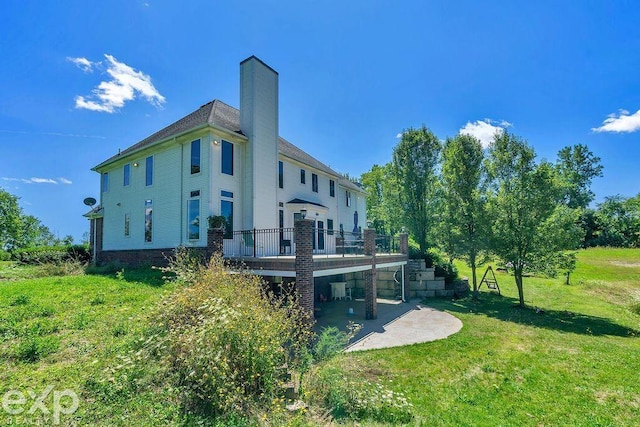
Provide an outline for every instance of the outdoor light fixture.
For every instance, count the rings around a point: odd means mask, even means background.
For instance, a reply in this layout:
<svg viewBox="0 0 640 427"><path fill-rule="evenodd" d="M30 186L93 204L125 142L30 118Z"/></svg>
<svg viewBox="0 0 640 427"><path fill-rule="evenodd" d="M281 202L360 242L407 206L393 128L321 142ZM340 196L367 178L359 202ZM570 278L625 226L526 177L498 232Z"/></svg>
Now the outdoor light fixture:
<svg viewBox="0 0 640 427"><path fill-rule="evenodd" d="M140 165L136 162L134 162L133 165L134 167L138 167Z"/></svg>
<svg viewBox="0 0 640 427"><path fill-rule="evenodd" d="M300 210L301 218L304 219L306 218L307 213L307 209L304 208Z"/></svg>
<svg viewBox="0 0 640 427"><path fill-rule="evenodd" d="M402 233L405 233L406 229L403 225L401 228Z"/></svg>
<svg viewBox="0 0 640 427"><path fill-rule="evenodd" d="M219 145L219 141L218 140L214 140L213 143L215 145Z"/></svg>
<svg viewBox="0 0 640 427"><path fill-rule="evenodd" d="M369 219L367 222L367 227L370 228L371 228L372 223Z"/></svg>

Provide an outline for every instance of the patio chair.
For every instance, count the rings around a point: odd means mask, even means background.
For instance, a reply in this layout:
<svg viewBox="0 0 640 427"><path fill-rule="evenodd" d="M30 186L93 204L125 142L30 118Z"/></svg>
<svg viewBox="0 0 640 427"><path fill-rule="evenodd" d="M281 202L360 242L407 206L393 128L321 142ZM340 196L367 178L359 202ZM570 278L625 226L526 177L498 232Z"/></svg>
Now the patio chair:
<svg viewBox="0 0 640 427"><path fill-rule="evenodd" d="M243 244L245 245L244 255L247 255L247 249L249 249L249 254L253 255L254 253L254 244L253 233L250 229L246 231L242 231Z"/></svg>

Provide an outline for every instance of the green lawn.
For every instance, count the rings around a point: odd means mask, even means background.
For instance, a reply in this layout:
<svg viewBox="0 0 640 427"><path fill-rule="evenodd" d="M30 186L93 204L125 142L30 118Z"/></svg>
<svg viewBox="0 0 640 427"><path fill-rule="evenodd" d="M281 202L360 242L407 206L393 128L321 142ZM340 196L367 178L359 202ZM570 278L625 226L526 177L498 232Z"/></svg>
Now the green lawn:
<svg viewBox="0 0 640 427"><path fill-rule="evenodd" d="M403 391L413 404L417 422L426 425L530 425L615 426L640 424L640 316L630 309L640 301L640 250L591 249L579 253L577 268L571 278L571 286L563 285L563 279L525 278L525 298L528 305L540 308L540 312L516 308L517 291L512 277L504 273L496 275L503 295L490 294L484 287L479 302L468 298L456 301L440 299L428 300L428 304L451 313L464 322L462 331L445 340L406 347L345 355L334 361L336 365L347 366L351 374L390 382L395 390ZM470 274L464 265L458 265L463 274Z"/></svg>
<svg viewBox="0 0 640 427"><path fill-rule="evenodd" d="M480 301L431 299L427 303L461 318L465 327L449 339L406 347L340 355L319 369L344 369L351 378L383 381L394 391L402 392L413 405L415 425L560 425L611 426L640 424L640 270L640 250L593 249L579 252L577 268L568 287L562 279L524 278L526 304L540 308L540 312L516 308L517 292L511 276L498 272L502 297L482 290ZM38 395L50 384L58 391L71 389L81 397L77 413L63 416L61 425L187 425L171 391L158 384L141 384L137 395L122 394L99 381L109 376L105 368L117 366L133 347L148 324L147 314L173 285L163 285L158 271L126 271L122 274L39 277L40 270L16 268L11 263L0 263L0 394L17 389L27 396L26 412L32 401L27 394L30 389ZM10 422L28 425L40 420L50 425L51 416L21 414L10 418L2 411L0 425ZM459 265L462 274L469 274L464 265Z"/></svg>
<svg viewBox="0 0 640 427"><path fill-rule="evenodd" d="M52 422L51 414L43 415L41 410L26 414L34 400L27 393L32 390L39 397L47 386L53 386L55 391L71 390L79 396L79 409L72 415L62 415L61 424L96 425L114 424L133 425L127 420L145 415L145 425L152 425L156 411L163 420L170 416L156 398L139 398L118 408L103 408L89 391L94 380L106 377L103 372L106 367L117 365L147 324L146 314L171 286L164 285L159 272L146 270L107 275L76 275L33 278L41 275L42 271L34 267L26 268L3 262L0 266L0 367L0 395L10 390L17 390L27 398L23 413L9 418L0 406L0 425L11 422L20 425L32 425L39 422L49 426ZM44 402L48 410L52 410L53 390Z"/></svg>

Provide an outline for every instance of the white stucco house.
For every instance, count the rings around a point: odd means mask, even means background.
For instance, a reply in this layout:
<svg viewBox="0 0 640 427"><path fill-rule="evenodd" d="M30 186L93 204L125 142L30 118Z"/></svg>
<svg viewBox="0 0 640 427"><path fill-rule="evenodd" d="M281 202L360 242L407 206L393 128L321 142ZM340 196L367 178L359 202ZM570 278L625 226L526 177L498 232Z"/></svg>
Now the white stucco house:
<svg viewBox="0 0 640 427"><path fill-rule="evenodd" d="M356 237L366 223L365 194L360 187L326 165L279 136L278 73L253 55L240 63L240 108L236 109L219 100L213 100L184 117L93 167L101 176L99 204L87 216L92 219L92 237L96 252L105 259L138 257L180 246L203 247L207 246L207 217L222 216L227 220L224 250L226 256L246 255L238 246L248 230L279 230L291 228L303 211L318 231L314 249L325 251L335 250L335 243L328 241L343 233L347 239ZM271 249L263 248L263 255L279 255L290 250L291 238L280 233L279 243Z"/></svg>

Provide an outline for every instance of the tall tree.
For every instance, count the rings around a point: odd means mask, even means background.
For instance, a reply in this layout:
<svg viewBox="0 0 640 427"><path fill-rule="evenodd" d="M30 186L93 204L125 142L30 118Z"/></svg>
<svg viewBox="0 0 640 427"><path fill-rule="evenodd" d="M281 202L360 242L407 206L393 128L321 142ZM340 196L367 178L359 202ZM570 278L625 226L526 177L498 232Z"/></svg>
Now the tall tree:
<svg viewBox="0 0 640 427"><path fill-rule="evenodd" d="M427 127L423 126L419 129L410 128L402 132L401 142L394 148L392 164L393 172L400 190L399 195L400 206L406 218L408 228L419 246L421 253L426 253L428 246L428 232L433 224L436 213L436 197L438 183L437 170L441 148L441 142Z"/></svg>
<svg viewBox="0 0 640 427"><path fill-rule="evenodd" d="M625 198L620 195L606 197L598 207L595 215L598 226L595 232L594 244L602 246L627 247L640 247L640 194L634 198Z"/></svg>
<svg viewBox="0 0 640 427"><path fill-rule="evenodd" d="M22 211L18 203L18 197L13 195L1 188L0 189L0 250L4 250L13 249L18 244L19 236L21 232L21 223Z"/></svg>
<svg viewBox="0 0 640 427"><path fill-rule="evenodd" d="M20 248L34 246L44 246L53 245L59 243L55 237L47 227L41 223L39 219L33 216L24 214L18 203L19 198L0 188L0 250L11 250L16 248Z"/></svg>
<svg viewBox="0 0 640 427"><path fill-rule="evenodd" d="M560 194L562 202L570 208L580 208L585 209L594 199L595 195L590 188L593 178L599 177L603 176L603 167L600 163L600 158L596 156L590 151L586 145L579 144L562 148L558 153L558 158L555 165L556 170L561 183L561 190Z"/></svg>
<svg viewBox="0 0 640 427"><path fill-rule="evenodd" d="M462 256L472 271L473 292L477 294L477 278L476 271L480 258L481 252L485 249L488 235L488 225L486 211L486 201L484 183L484 152L480 141L469 135L459 135L454 138L447 139L443 152L442 174L445 221L441 222L443 230L442 234L447 239L451 258L455 254Z"/></svg>
<svg viewBox="0 0 640 427"><path fill-rule="evenodd" d="M523 274L526 268L538 264L540 259L544 259L548 262L559 262L559 257L553 256L576 246L580 236L580 231L577 226L577 211L558 204L558 188L554 168L548 163L535 164L535 151L523 140L507 132L496 135L490 147L487 165L489 175L492 180L493 193L489 200L489 212L493 222L491 246L492 251L504 261L512 266L519 297L519 305L525 307L523 288Z"/></svg>
<svg viewBox="0 0 640 427"><path fill-rule="evenodd" d="M367 194L367 219L371 221L378 233L394 234L398 232L402 226L401 222L402 214L398 201L399 193L395 177L392 173L390 164L382 166L374 165L370 171L364 173L361 177L361 182Z"/></svg>

